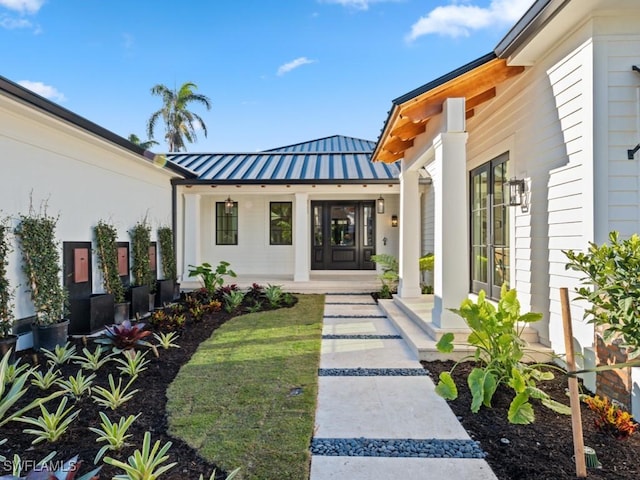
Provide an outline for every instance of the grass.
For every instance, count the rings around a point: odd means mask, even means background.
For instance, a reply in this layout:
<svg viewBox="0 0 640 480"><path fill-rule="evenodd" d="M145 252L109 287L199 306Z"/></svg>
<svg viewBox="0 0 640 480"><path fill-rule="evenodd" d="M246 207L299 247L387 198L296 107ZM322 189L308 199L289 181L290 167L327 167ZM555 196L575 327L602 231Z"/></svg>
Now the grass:
<svg viewBox="0 0 640 480"><path fill-rule="evenodd" d="M250 314L234 318L215 331L211 338L203 342L188 364L184 365L167 392L170 433L183 439L199 451L202 456L229 471L241 466L240 479L308 479L310 459L309 446L313 432L317 393L317 371L319 364L324 295L301 295L297 304L292 308ZM302 394L292 395L293 390L302 388Z"/></svg>

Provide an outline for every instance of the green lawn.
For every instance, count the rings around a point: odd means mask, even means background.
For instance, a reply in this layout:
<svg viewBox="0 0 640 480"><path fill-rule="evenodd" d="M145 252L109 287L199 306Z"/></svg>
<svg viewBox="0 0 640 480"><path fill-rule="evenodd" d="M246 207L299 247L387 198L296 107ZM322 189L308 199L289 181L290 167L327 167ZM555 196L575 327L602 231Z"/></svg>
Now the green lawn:
<svg viewBox="0 0 640 480"><path fill-rule="evenodd" d="M246 315L234 318L215 331L211 338L203 342L188 364L183 367L167 392L169 425L172 434L183 439L198 450L201 455L229 471L241 466L240 478L265 480L274 479L302 480L308 478L310 457L309 446L313 431L317 392L317 371L319 364L324 295L301 295L295 307ZM294 388L302 388L301 395L290 395Z"/></svg>

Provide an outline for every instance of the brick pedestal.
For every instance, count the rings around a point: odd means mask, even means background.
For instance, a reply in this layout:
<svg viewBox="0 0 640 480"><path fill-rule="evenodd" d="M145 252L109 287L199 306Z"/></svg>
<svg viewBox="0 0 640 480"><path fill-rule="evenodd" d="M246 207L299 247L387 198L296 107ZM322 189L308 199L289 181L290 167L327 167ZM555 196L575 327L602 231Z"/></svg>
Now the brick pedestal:
<svg viewBox="0 0 640 480"><path fill-rule="evenodd" d="M598 371L596 375L596 394L619 402L626 410L631 411L632 406L631 397L632 388L631 367L623 367L611 370L603 371ZM615 341L613 344L605 342L601 333L597 330L595 335L596 345L596 352L599 366L617 364L627 362L628 358L625 349L619 348Z"/></svg>

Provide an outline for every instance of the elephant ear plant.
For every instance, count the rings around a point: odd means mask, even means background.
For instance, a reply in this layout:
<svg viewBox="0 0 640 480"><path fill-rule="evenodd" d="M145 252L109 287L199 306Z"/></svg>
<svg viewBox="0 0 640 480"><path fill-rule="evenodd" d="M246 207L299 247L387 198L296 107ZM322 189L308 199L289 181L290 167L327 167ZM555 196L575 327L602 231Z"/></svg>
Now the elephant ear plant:
<svg viewBox="0 0 640 480"><path fill-rule="evenodd" d="M515 395L508 410L508 420L515 424L528 424L534 421L534 411L529 399L538 398L543 405L559 413L570 414L570 408L553 400L535 385L537 381L549 380L554 377L548 368L540 368L544 365L526 363L526 343L522 338L522 332L527 325L542 318L542 314L532 312L520 315L520 306L515 289L509 290L503 285L497 308L485 298L485 291L480 291L476 304L469 299L464 299L459 310L451 309L463 318L471 331L466 342L477 349L472 356L464 358L454 365L451 371L441 373L435 392L449 401L457 398L458 392L451 373L461 361L474 359L477 364L466 379L472 394L471 410L476 414L482 405L490 408L492 397L501 384L513 389ZM453 352L453 333L445 333L437 344L438 350L444 353Z"/></svg>
<svg viewBox="0 0 640 480"><path fill-rule="evenodd" d="M21 214L15 232L19 242L22 255L22 268L27 280L28 286L36 313L36 324L42 326L52 325L61 321L66 313L67 293L61 282L61 264L55 232L58 219L47 214L46 207L37 212L31 207L28 214Z"/></svg>

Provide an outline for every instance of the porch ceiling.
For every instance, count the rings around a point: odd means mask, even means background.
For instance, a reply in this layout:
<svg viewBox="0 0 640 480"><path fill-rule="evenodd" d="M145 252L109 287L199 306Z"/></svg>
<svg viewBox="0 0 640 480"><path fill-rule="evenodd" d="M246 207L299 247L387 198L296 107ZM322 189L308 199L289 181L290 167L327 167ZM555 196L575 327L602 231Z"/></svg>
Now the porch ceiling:
<svg viewBox="0 0 640 480"><path fill-rule="evenodd" d="M466 119L474 116L475 108L496 96L496 86L502 82L525 71L523 66L508 66L505 59L495 58L495 55L489 55L446 75L395 100L393 107L372 156L372 161L392 163L404 157L406 150L412 147L415 138L426 131L427 125L431 118L441 113L444 101L448 98L466 98Z"/></svg>

